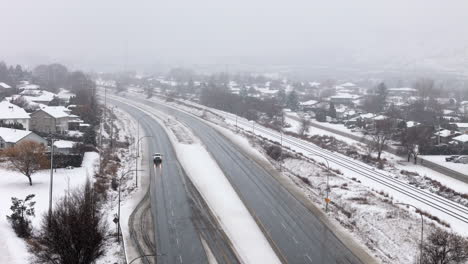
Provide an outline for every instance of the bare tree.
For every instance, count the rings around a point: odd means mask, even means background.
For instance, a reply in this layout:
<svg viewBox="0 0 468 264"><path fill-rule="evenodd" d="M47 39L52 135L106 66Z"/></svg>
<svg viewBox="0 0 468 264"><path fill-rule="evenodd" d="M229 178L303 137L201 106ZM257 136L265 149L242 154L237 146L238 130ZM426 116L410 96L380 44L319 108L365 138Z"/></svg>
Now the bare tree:
<svg viewBox="0 0 468 264"><path fill-rule="evenodd" d="M10 168L18 171L27 177L31 186L32 184L32 174L33 174L40 169L47 167L48 161L45 155L46 148L43 144L32 141L26 141L19 143L15 146L7 149L3 152L3 156L7 158L10 163Z"/></svg>
<svg viewBox="0 0 468 264"><path fill-rule="evenodd" d="M367 135L367 139L369 140L368 147L370 153L377 152L377 159L379 160L381 159L381 155L383 151L386 147L394 132L395 123L393 119L387 118L386 119L375 121L375 130Z"/></svg>
<svg viewBox="0 0 468 264"><path fill-rule="evenodd" d="M428 264L452 264L465 263L468 259L468 240L458 235L438 228L427 237L423 247L423 251L422 262Z"/></svg>
<svg viewBox="0 0 468 264"><path fill-rule="evenodd" d="M99 211L97 200L90 182L87 182L84 186L75 190L70 194L61 199L56 205L51 215L47 214L43 215L41 229L38 235L30 240L28 246L30 251L34 256L34 263L49 263L88 264L92 263L104 253L105 234L107 233L107 227L105 223L105 219Z"/></svg>

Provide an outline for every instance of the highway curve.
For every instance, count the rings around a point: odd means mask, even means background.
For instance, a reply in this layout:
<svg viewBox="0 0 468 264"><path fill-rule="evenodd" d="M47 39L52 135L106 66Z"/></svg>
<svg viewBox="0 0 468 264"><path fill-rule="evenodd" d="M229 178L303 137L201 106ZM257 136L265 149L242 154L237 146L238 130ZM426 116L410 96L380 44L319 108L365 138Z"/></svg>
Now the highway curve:
<svg viewBox="0 0 468 264"><path fill-rule="evenodd" d="M154 169L153 165L149 168L151 180L150 192L151 208L154 224L157 260L158 264L180 263L195 264L204 264L208 262L200 237L204 238L214 254L218 263L239 263L229 241L223 232L217 225L216 221L196 189L189 181L184 171L177 160L176 154L166 133L159 123L152 118L141 118L140 124L144 130L146 135L154 136L143 139L141 144L148 144L149 153L159 152L164 154L164 161L161 169ZM136 118L141 117L144 113L136 108L108 98L110 102Z"/></svg>
<svg viewBox="0 0 468 264"><path fill-rule="evenodd" d="M236 146L213 128L196 117L156 102L137 98L132 96L126 96L131 100L174 115L192 129L195 134L200 138L226 175L246 205L256 218L268 235L270 240L281 256L288 263L300 264L305 263L362 263L360 259L354 255L352 251L347 248L325 224L282 186L275 178L270 175L259 165L245 154Z"/></svg>

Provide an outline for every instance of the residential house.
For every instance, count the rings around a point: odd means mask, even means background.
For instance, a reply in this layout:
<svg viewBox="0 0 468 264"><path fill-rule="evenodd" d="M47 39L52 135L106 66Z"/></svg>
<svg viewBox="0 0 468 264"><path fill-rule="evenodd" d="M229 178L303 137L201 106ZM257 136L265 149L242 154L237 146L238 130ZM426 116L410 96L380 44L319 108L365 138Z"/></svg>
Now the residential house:
<svg viewBox="0 0 468 264"><path fill-rule="evenodd" d="M51 92L46 91L42 90L25 90L20 93L28 102L32 102L34 103L48 105L57 95Z"/></svg>
<svg viewBox="0 0 468 264"><path fill-rule="evenodd" d="M458 136L462 134L461 133L456 131L446 129L442 129L434 133L435 139L437 143L446 144L447 144L453 140L453 138Z"/></svg>
<svg viewBox="0 0 468 264"><path fill-rule="evenodd" d="M70 115L70 110L62 106L47 106L31 114L31 130L43 133L64 133L69 130L68 122L74 119L74 117Z"/></svg>
<svg viewBox="0 0 468 264"><path fill-rule="evenodd" d="M73 148L77 142L66 140L56 140L58 141L54 141L54 152L57 153L65 154L69 154L71 153Z"/></svg>
<svg viewBox="0 0 468 264"><path fill-rule="evenodd" d="M388 96L392 97L393 96L403 97L406 98L412 96L416 96L417 92L417 90L413 88L405 87L401 87L403 88L390 88L386 91L388 91Z"/></svg>
<svg viewBox="0 0 468 264"><path fill-rule="evenodd" d="M4 101L0 102L0 127L2 123L3 124L21 124L24 129L29 130L30 122L30 117L28 113L22 108L11 103L7 101Z"/></svg>
<svg viewBox="0 0 468 264"><path fill-rule="evenodd" d="M342 93L344 94L339 94L331 96L330 95L329 101L335 104L340 104L353 106L355 105L354 101L360 98L361 96L353 94L346 94Z"/></svg>
<svg viewBox="0 0 468 264"><path fill-rule="evenodd" d="M312 111L317 108L314 106L319 103L318 101L314 100L307 100L309 101L301 102L300 101L299 105L303 112L304 111Z"/></svg>
<svg viewBox="0 0 468 264"><path fill-rule="evenodd" d="M459 144L465 149L467 149L468 147L468 134L464 134L453 138L453 141L457 142Z"/></svg>
<svg viewBox="0 0 468 264"><path fill-rule="evenodd" d="M0 149L3 149L11 147L19 143L26 141L32 141L43 144L46 146L47 144L47 140L34 133L30 131L21 130L17 129L7 128L0 127Z"/></svg>
<svg viewBox="0 0 468 264"><path fill-rule="evenodd" d="M457 129L457 130L463 134L468 134L468 123L452 123L452 125L454 125Z"/></svg>

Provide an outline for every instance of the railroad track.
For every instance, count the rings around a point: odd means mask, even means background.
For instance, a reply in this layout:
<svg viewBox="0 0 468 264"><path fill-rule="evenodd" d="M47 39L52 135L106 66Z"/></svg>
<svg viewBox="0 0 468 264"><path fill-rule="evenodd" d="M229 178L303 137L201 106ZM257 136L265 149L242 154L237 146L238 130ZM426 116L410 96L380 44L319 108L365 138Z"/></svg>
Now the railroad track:
<svg viewBox="0 0 468 264"><path fill-rule="evenodd" d="M285 143L304 152L304 154L308 154L314 156L321 156L327 160L349 170L357 173L363 176L387 187L416 200L428 206L443 212L448 215L465 223L468 223L468 208L458 203L437 195L417 188L409 184L394 178L390 175L363 164L350 158L323 149L311 143L301 140L296 139L283 135L282 138L283 144ZM259 125L255 125L255 130L269 136L273 139L280 140L282 136L278 132L265 128ZM237 122L238 126L243 126L248 130L252 128L252 124L238 117ZM231 115L222 113L216 111L218 115L235 122L235 117Z"/></svg>

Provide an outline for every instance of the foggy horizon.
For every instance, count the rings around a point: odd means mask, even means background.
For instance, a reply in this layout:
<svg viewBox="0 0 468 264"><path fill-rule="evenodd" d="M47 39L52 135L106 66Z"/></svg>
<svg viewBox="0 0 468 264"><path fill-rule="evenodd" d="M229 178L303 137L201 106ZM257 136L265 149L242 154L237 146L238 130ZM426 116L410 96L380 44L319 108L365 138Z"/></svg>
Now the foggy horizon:
<svg viewBox="0 0 468 264"><path fill-rule="evenodd" d="M266 67L272 66L329 67L345 68L350 67L373 69L379 70L405 67L466 72L461 66L468 60L468 21L464 13L468 10L468 2L459 0L448 3L441 1L342 1L330 3L300 0L294 2L257 0L253 1L241 0L233 2L222 2L213 0L165 2L141 1L137 3L122 1L83 1L71 3L55 0L36 2L19 1L9 2L2 0L3 22L0 27L6 41L0 42L0 59L12 64L30 64L60 62L68 65L97 71L120 70L146 70L159 67L176 66L214 65L220 67L241 67L251 65Z"/></svg>

